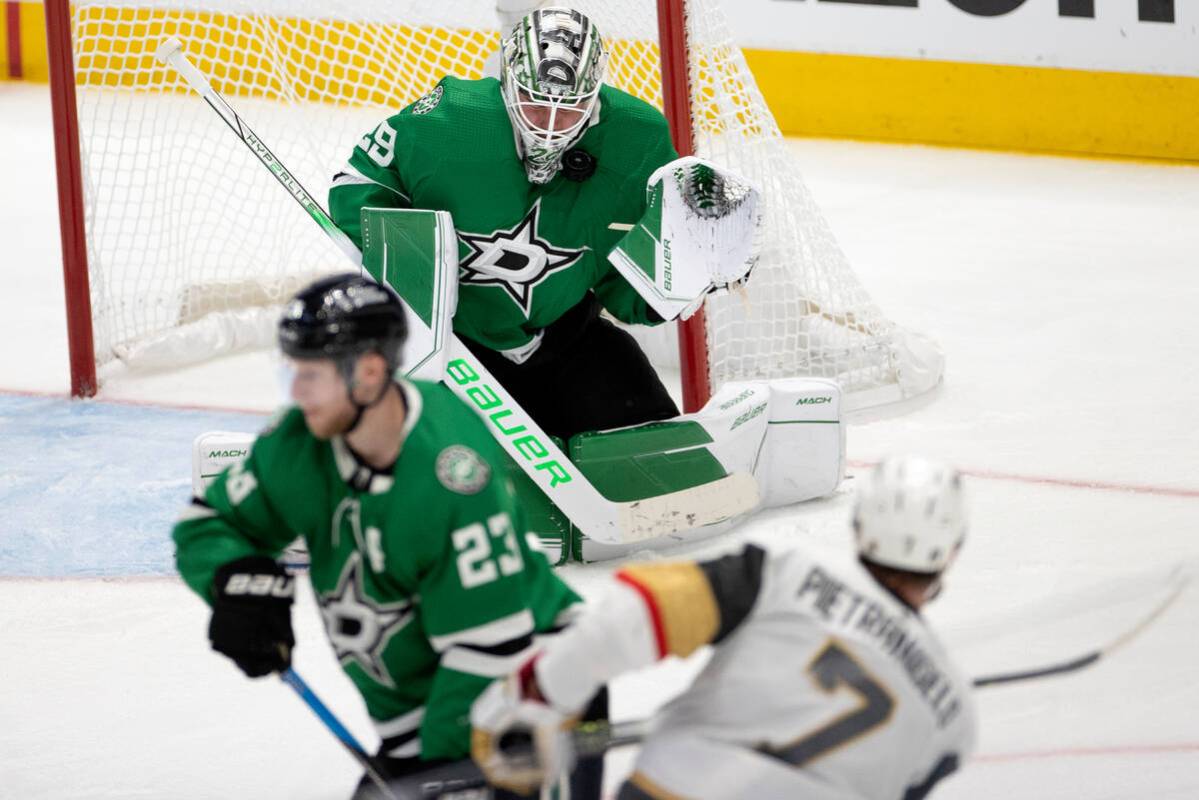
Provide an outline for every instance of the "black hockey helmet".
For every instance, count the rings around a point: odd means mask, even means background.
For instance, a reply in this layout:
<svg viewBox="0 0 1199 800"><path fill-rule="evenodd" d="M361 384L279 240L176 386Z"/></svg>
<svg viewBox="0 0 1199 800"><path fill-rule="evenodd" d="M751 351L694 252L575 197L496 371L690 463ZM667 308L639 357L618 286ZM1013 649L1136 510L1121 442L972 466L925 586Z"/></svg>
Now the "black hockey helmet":
<svg viewBox="0 0 1199 800"><path fill-rule="evenodd" d="M351 373L357 356L369 352L379 352L393 371L400 366L401 353L407 334L405 311L399 296L389 287L357 273L342 273L318 280L297 293L288 305L278 327L278 341L283 354L298 359L330 358L340 362L344 373Z"/></svg>

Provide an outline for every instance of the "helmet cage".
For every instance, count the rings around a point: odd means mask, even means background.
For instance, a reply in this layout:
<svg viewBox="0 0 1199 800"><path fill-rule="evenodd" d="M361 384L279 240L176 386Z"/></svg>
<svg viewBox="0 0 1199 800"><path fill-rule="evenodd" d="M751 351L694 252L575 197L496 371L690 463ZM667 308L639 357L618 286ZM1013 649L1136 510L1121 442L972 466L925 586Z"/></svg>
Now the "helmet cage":
<svg viewBox="0 0 1199 800"><path fill-rule="evenodd" d="M563 153L579 141L592 120L598 97L598 86L590 92L580 95L557 95L538 91L513 79L504 85L504 97L510 120L521 145L521 150L533 182L545 182L558 171ZM544 180L537 180L537 176L542 176Z"/></svg>
<svg viewBox="0 0 1199 800"><path fill-rule="evenodd" d="M559 169L564 152L579 141L594 118L607 57L602 39L587 17L570 9L549 8L537 11L524 18L503 43L503 64L501 70L501 92L530 180L536 183L546 183Z"/></svg>

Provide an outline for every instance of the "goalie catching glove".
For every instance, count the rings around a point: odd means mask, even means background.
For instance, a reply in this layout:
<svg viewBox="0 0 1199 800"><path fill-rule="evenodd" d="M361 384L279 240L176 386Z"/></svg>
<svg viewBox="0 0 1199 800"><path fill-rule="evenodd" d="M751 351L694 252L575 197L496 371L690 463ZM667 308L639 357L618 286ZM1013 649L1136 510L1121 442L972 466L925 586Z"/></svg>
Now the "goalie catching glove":
<svg viewBox="0 0 1199 800"><path fill-rule="evenodd" d="M645 214L627 233L608 256L608 260L664 320L686 319L701 307L708 293L732 287L746 281L757 259L760 206L760 193L743 178L700 158L687 156L656 169L647 182L648 204Z"/></svg>
<svg viewBox="0 0 1199 800"><path fill-rule="evenodd" d="M547 779L552 780L573 766L574 755L569 732L575 720L549 706L538 691L533 668L536 659L530 659L518 672L492 683L476 700L471 711L472 736L471 755L491 785L525 795L535 792Z"/></svg>

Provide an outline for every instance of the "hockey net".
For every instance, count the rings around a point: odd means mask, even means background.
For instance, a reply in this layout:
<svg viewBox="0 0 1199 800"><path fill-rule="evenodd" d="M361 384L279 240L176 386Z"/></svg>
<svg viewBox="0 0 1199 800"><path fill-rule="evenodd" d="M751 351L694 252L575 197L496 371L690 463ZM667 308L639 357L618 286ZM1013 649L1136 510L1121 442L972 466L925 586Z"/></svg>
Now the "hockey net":
<svg viewBox="0 0 1199 800"><path fill-rule="evenodd" d="M269 344L277 305L312 276L347 267L343 256L174 71L157 64L153 54L162 40L178 36L191 59L314 196L324 200L331 178L361 136L386 116L424 94L445 74L480 78L500 39L492 0L146 0L130 4L80 0L72 4L71 19L95 358L102 377L114 369L177 366L228 351ZM713 296L707 304L708 386L736 379L805 375L836 378L860 407L917 395L938 384L942 361L934 344L891 323L880 313L858 281L809 193L739 49L733 43L717 0L688 0L685 9L692 130L696 153L741 172L763 190L765 212L762 256L744 295ZM608 82L661 107L663 98L655 0L580 0L572 5L590 15L611 45ZM657 344L654 353L671 354L675 347Z"/></svg>

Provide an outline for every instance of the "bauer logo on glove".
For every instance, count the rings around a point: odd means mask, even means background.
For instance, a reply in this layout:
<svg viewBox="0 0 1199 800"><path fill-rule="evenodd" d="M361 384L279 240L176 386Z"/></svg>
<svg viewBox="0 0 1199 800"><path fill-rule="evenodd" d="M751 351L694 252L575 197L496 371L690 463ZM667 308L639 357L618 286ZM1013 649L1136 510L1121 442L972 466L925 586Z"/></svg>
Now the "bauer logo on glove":
<svg viewBox="0 0 1199 800"><path fill-rule="evenodd" d="M290 612L294 594L294 579L274 560L265 556L247 556L225 564L217 570L213 582L212 613L209 628L209 638L213 649L229 657L249 677L259 677L288 668L295 641L290 620Z"/></svg>
<svg viewBox="0 0 1199 800"><path fill-rule="evenodd" d="M284 575L235 573L229 576L224 588L223 593L228 596L243 595L269 596L279 598L294 598L294 578Z"/></svg>
<svg viewBox="0 0 1199 800"><path fill-rule="evenodd" d="M686 319L702 305L708 293L730 288L746 281L757 259L760 218L760 193L743 178L697 157L685 157L666 164L651 175L647 184L648 206L643 216L609 254L608 260L664 320Z"/></svg>

